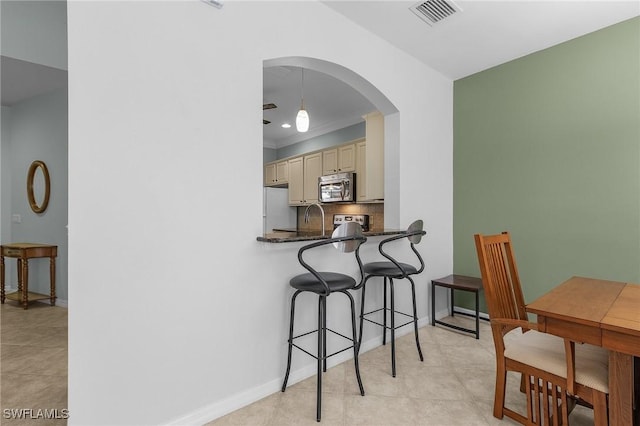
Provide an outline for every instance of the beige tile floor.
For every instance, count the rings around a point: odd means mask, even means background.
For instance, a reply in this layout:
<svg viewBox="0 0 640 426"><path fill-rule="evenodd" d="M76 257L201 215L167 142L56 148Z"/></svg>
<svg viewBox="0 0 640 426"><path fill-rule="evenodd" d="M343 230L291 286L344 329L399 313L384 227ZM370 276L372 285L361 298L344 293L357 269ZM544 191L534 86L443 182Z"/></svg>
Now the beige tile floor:
<svg viewBox="0 0 640 426"><path fill-rule="evenodd" d="M366 395L359 396L352 360L330 368L323 378L323 425L436 425L447 426L500 425L504 426L516 424L509 419L499 420L491 417L495 366L493 343L487 323L481 322L481 340L452 330L428 325L419 330L425 361L419 361L412 333L397 339L397 378L391 378L390 370L389 346L380 346L360 356L360 368ZM17 420L4 418L4 409L57 409L61 411L67 407L67 309L36 303L26 311L9 302L0 307L0 423L10 425L64 425L66 420ZM256 426L262 425L277 426L315 424L315 376L289 387L285 393L277 392L268 397L210 423L211 426L237 425ZM511 406L524 410L524 396L518 391L519 381L516 376L509 376L508 399ZM578 406L570 416L571 426L593 425L592 411ZM454 321L473 328L472 320L457 316ZM293 356L307 356L297 350Z"/></svg>
<svg viewBox="0 0 640 426"><path fill-rule="evenodd" d="M67 309L40 303L32 303L26 312L14 302L8 301L0 306L0 424L5 425L66 425L66 419L47 419L43 417L64 417L62 410L67 408ZM25 410L21 412L28 418L16 419L6 418L5 409Z"/></svg>
<svg viewBox="0 0 640 426"><path fill-rule="evenodd" d="M494 347L488 323L481 321L480 339L444 327L428 325L420 329L419 334L425 362L419 362L413 332L398 338L396 343L397 377L391 377L390 346L381 346L360 355L360 369L366 396L359 395L352 360L328 369L323 378L323 408L321 425L365 425L369 426L414 425L463 426L500 425L504 426L518 424L507 418L499 420L492 416L495 369ZM277 426L315 424L316 378L312 377L287 388L286 392L277 392L259 401L211 422L209 426L243 425L248 426ZM513 375L508 378L508 405L526 413L524 394L519 392L519 376ZM570 425L575 426L593 425L592 410L577 406L570 417ZM446 320L474 329L473 319L458 316ZM296 350L293 356L309 356Z"/></svg>

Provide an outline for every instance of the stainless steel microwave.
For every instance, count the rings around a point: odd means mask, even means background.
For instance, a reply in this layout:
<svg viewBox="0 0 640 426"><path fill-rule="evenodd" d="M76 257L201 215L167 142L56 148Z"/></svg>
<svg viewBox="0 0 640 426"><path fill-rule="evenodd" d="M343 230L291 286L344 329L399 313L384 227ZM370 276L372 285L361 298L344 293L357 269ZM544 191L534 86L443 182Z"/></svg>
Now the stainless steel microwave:
<svg viewBox="0 0 640 426"><path fill-rule="evenodd" d="M336 202L355 202L355 173L348 172L322 176L318 178L318 193L319 201L323 203Z"/></svg>

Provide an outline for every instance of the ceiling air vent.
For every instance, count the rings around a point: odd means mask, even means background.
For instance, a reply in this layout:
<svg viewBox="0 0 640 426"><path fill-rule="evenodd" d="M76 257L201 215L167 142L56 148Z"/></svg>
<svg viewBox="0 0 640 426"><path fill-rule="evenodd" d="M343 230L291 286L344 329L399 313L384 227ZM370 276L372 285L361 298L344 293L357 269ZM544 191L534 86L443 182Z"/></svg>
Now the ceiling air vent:
<svg viewBox="0 0 640 426"><path fill-rule="evenodd" d="M429 0L427 1L418 3L409 8L415 13L415 14L430 25L435 24L463 10L451 0Z"/></svg>

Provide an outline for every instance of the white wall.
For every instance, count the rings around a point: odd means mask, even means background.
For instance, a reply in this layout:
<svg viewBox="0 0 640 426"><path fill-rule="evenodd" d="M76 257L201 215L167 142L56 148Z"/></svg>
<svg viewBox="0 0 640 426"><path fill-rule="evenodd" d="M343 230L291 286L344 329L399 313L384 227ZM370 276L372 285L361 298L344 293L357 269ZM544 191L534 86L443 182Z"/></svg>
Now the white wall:
<svg viewBox="0 0 640 426"><path fill-rule="evenodd" d="M66 1L49 0L41 1L31 0L27 1L21 0L1 0L1 24L2 30L1 47L2 55L60 69L67 69L66 6Z"/></svg>
<svg viewBox="0 0 640 426"><path fill-rule="evenodd" d="M11 116L11 108L3 106L1 108L0 141L0 241L12 241L11 234L11 154L10 132Z"/></svg>
<svg viewBox="0 0 640 426"><path fill-rule="evenodd" d="M424 218L429 237L420 245L429 269L417 279L420 317L427 318L427 285L430 279L452 271L452 82L317 2L227 2L221 11L199 2L71 2L69 6L69 293L74 305L69 314L69 424L197 424L279 389L286 361L286 326L290 293L287 280L301 271L296 259L297 243L279 245L255 242L262 229L262 132L261 115L263 59L303 55L337 63L358 73L382 91L400 111L396 138L387 147L399 168L388 188L397 188L398 220L405 226L415 218ZM309 373L312 360L298 354L293 365L298 378ZM362 251L367 260L375 255L375 239ZM344 322L344 311L338 311L329 322ZM313 319L302 319L297 325L312 324Z"/></svg>
<svg viewBox="0 0 640 426"><path fill-rule="evenodd" d="M10 160L8 183L10 198L9 221L14 213L21 217L21 223L10 222L9 240L19 242L26 241L58 245L58 257L56 263L56 292L60 304L66 305L68 300L67 283L67 212L68 194L67 171L67 89L63 88L16 104L10 108L10 122L8 135L3 134L3 145L8 141L10 153L6 158ZM34 160L41 160L46 164L50 175L51 188L49 205L43 213L37 214L32 211L28 201L26 188L27 171ZM49 295L49 263L47 259L29 261L29 290ZM15 287L15 262L7 258L7 283ZM5 185L3 174L3 190Z"/></svg>

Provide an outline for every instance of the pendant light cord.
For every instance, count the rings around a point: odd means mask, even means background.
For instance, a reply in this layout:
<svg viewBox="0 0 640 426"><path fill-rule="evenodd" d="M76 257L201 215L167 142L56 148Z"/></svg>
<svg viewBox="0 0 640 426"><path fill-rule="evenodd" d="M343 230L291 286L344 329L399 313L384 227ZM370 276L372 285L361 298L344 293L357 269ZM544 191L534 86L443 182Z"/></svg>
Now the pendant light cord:
<svg viewBox="0 0 640 426"><path fill-rule="evenodd" d="M296 117L296 127L297 131L303 133L308 131L309 127L309 116L307 112L304 107L304 68L301 67L301 107Z"/></svg>
<svg viewBox="0 0 640 426"><path fill-rule="evenodd" d="M301 82L301 109L304 109L304 68L301 68L302 75Z"/></svg>

